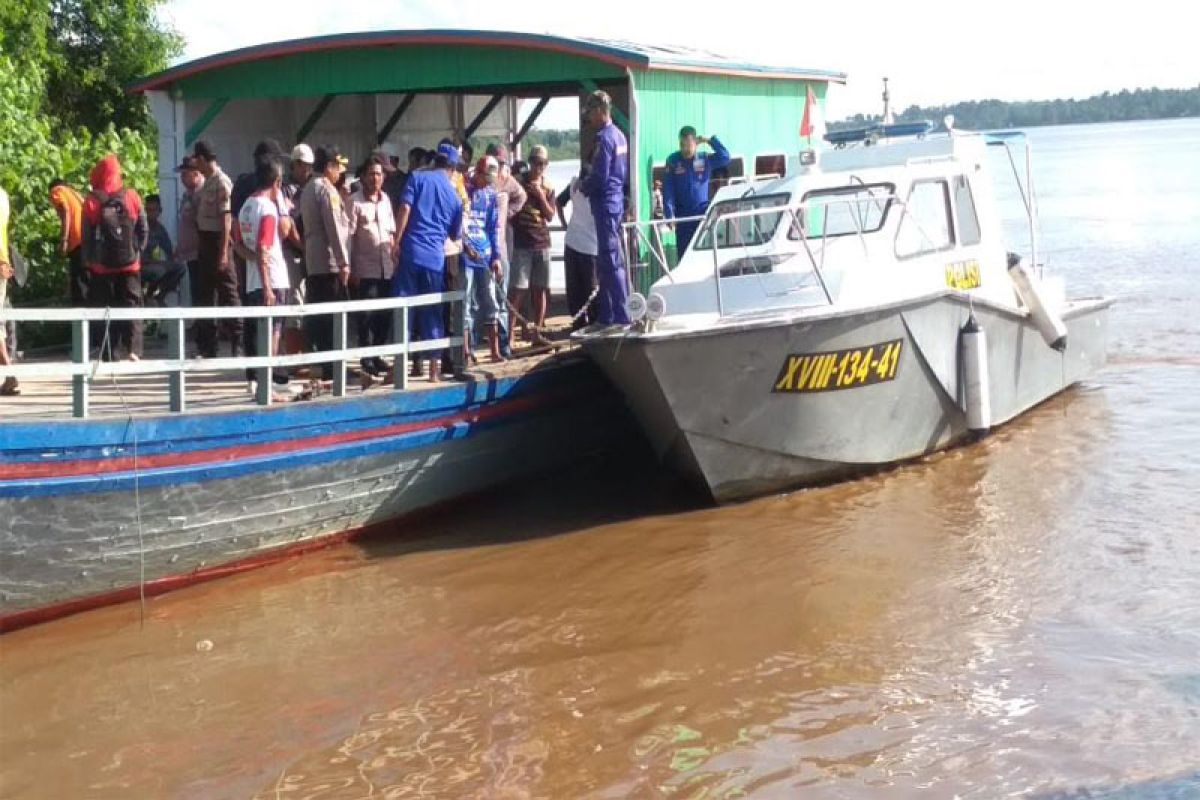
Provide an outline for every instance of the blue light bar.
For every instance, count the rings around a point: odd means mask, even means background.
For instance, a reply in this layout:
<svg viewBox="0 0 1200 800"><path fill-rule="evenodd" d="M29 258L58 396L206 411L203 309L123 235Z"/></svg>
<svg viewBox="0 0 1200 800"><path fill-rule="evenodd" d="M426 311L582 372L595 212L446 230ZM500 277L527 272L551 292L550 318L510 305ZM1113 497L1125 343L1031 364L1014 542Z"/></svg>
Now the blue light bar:
<svg viewBox="0 0 1200 800"><path fill-rule="evenodd" d="M830 143L837 146L866 141L872 137L883 138L893 138L911 136L922 136L934 129L934 123L927 120L915 122L907 122L888 124L877 124L861 128L827 133L824 138Z"/></svg>

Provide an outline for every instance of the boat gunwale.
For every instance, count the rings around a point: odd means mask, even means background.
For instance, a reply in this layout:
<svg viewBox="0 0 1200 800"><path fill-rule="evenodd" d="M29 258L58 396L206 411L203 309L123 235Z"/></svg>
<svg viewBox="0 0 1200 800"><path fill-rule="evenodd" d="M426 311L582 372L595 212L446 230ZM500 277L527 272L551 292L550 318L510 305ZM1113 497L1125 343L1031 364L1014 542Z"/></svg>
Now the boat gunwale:
<svg viewBox="0 0 1200 800"><path fill-rule="evenodd" d="M652 343L703 337L797 324L866 315L929 302L945 298L965 304L984 307L1018 318L1029 318L1028 310L1010 306L957 290L945 289L879 304L849 308L836 308L829 306L815 306L757 316L728 316L702 328L680 330L636 331L607 331L596 334L576 334L576 338L585 348L603 342L620 342L624 345L648 345ZM1115 298L1108 296L1088 296L1069 299L1059 311L1064 321L1094 310L1107 309L1115 302ZM821 311L812 314L813 308Z"/></svg>

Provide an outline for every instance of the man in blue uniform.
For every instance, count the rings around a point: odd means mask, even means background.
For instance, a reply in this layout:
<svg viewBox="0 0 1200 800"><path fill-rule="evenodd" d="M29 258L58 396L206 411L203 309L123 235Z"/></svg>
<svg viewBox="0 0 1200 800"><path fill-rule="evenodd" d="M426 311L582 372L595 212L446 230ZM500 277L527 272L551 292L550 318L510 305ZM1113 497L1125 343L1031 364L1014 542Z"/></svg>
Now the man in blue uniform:
<svg viewBox="0 0 1200 800"><path fill-rule="evenodd" d="M607 93L597 89L585 101L585 115L589 123L598 128L593 145L590 173L584 181L582 190L589 200L595 224L597 239L596 273L599 286L597 301L597 321L599 325L630 324L626 307L627 291L626 274L621 251L621 224L625 209L625 198L628 175L628 146L626 137L611 121L611 99Z"/></svg>
<svg viewBox="0 0 1200 800"><path fill-rule="evenodd" d="M727 167L731 161L729 152L717 137L698 137L693 126L684 126L679 133L680 149L667 158L663 191L665 218L683 218L703 215L707 210L709 203L709 189L713 172ZM675 226L678 256L682 256L687 249L699 223L695 222L681 222ZM699 144L710 144L713 152L709 154L698 152Z"/></svg>
<svg viewBox="0 0 1200 800"><path fill-rule="evenodd" d="M464 205L452 181L459 160L458 149L450 143L438 146L433 170L413 172L404 189L396 221L396 239L400 255L398 268L393 272L393 296L412 296L442 292L445 286L444 273L446 262L444 249L448 239L456 240L460 238L464 212ZM446 336L442 309L436 306L423 306L412 309L412 325L416 340L432 340ZM430 381L439 381L442 363L441 353L426 354L430 362ZM415 363L418 373L422 358L418 357Z"/></svg>

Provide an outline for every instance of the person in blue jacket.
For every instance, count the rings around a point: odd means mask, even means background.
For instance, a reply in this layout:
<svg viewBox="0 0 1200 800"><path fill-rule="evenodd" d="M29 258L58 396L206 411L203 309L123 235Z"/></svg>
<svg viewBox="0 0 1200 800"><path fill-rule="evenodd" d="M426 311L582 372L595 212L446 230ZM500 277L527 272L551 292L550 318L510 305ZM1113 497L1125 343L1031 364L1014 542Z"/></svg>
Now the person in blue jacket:
<svg viewBox="0 0 1200 800"><path fill-rule="evenodd" d="M709 204L709 189L714 171L727 167L731 160L729 152L716 136L709 137L697 136L695 128L689 125L682 128L679 133L680 150L668 157L664 177L663 193L665 217L669 219L699 216L706 212ZM675 227L678 256L682 256L687 249L699 223L695 222L679 222ZM700 144L709 144L713 150L711 154L701 153L698 149Z"/></svg>
<svg viewBox="0 0 1200 800"><path fill-rule="evenodd" d="M464 205L452 181L459 159L457 148L452 143L438 146L432 170L414 172L405 186L396 220L396 240L399 252L399 264L393 275L393 296L412 296L442 292L445 286L444 273L446 266L445 247L447 239L459 240L464 216ZM445 337L443 310L437 306L423 306L412 309L413 340L434 340ZM430 358L430 381L440 381L441 353L423 353L414 361L419 375L422 358ZM404 365L397 363L395 369L401 369Z"/></svg>
<svg viewBox="0 0 1200 800"><path fill-rule="evenodd" d="M591 125L598 127L592 150L591 170L583 183L582 190L589 200L597 235L596 271L599 288L597 299L597 325L628 325L630 321L626 310L627 282L621 249L621 225L625 210L625 199L628 176L628 144L625 135L613 124L611 114L611 97L601 90L595 90L585 101L585 116Z"/></svg>

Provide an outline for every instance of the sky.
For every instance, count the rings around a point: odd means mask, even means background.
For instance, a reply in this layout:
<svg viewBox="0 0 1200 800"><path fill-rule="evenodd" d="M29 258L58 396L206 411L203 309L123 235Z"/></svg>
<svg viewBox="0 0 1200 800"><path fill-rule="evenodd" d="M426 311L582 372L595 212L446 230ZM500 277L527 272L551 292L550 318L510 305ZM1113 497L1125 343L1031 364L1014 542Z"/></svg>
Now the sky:
<svg viewBox="0 0 1200 800"><path fill-rule="evenodd" d="M1078 97L1133 88L1185 88L1200 85L1200 46L1180 0L1142 0L1138 3L1070 3L1059 0L1010 0L993 4L955 0L764 3L755 4L614 0L592 3L512 3L472 0L404 0L400 2L292 0L284 4L223 0L168 0L160 14L186 37L185 60L265 42L343 32L421 28L464 28L620 39L695 47L757 62L846 72L848 84L831 88L826 117L832 121L857 113L881 113L882 77L888 76L894 109L978 99L1030 100ZM572 127L578 122L572 102L547 109L538 127Z"/></svg>

